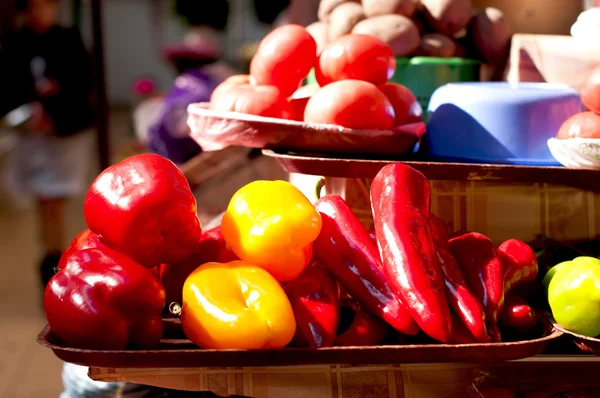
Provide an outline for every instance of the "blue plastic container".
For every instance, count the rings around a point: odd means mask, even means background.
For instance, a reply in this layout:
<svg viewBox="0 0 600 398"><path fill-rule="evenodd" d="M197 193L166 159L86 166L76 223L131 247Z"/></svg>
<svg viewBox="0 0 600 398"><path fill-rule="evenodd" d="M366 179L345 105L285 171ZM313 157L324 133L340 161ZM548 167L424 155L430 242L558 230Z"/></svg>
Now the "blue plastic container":
<svg viewBox="0 0 600 398"><path fill-rule="evenodd" d="M566 86L543 83L524 83L514 84L498 82L483 82L479 83L450 83L441 87L432 94L428 110L427 132L424 137L425 151L430 158L439 160L480 163L536 165L558 165L547 147L547 140L555 136L562 123L571 116L583 110L583 106L576 91Z"/></svg>

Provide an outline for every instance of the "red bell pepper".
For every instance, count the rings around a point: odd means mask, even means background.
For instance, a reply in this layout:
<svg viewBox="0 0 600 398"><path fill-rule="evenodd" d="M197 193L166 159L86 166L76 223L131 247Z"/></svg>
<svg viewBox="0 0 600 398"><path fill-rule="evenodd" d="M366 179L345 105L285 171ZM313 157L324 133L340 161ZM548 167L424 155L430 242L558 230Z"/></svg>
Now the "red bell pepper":
<svg viewBox="0 0 600 398"><path fill-rule="evenodd" d="M400 295L394 292L384 272L376 245L372 241L367 231L344 200L338 195L327 195L317 201L315 207L322 217L322 228L319 236L313 246L314 254L328 269L335 277L340 284L355 300L369 311L384 320L397 330L403 333L413 335L418 333L418 328L411 316Z"/></svg>
<svg viewBox="0 0 600 398"><path fill-rule="evenodd" d="M183 286L187 278L195 269L204 264L209 262L228 263L239 259L226 243L223 237L220 226L208 230L203 232L200 241L191 257L182 262L173 264L166 264L161 267L160 273L160 277L166 291L167 299L167 303L175 302L182 303L182 296Z"/></svg>
<svg viewBox="0 0 600 398"><path fill-rule="evenodd" d="M77 252L89 248L98 248L107 247L100 237L88 229L86 229L75 237L72 241L69 247L63 253L60 259L58 267L59 269L63 269L66 264L66 260L72 255Z"/></svg>
<svg viewBox="0 0 600 398"><path fill-rule="evenodd" d="M108 247L102 240L99 236L88 229L86 229L75 237L72 241L68 248L62 253L60 261L58 267L59 270L63 268L67 259L72 255L77 252L85 249L92 248L99 248ZM160 275L162 266L157 266L150 269L158 278Z"/></svg>
<svg viewBox="0 0 600 398"><path fill-rule="evenodd" d="M516 295L508 295L505 300L505 304L501 312L501 321L504 325L513 329L521 333L525 333L534 329L537 324L537 318L535 312L524 299Z"/></svg>
<svg viewBox="0 0 600 398"><path fill-rule="evenodd" d="M292 306L296 322L296 335L295 342L299 345L307 345L312 348L327 347L333 346L335 339L340 316L340 293L338 285L335 279L319 262L312 261L299 277L291 281L282 284Z"/></svg>
<svg viewBox="0 0 600 398"><path fill-rule="evenodd" d="M344 331L336 337L335 346L374 346L382 343L390 329L389 325L379 318L370 313L363 307L357 304L352 300L343 300L342 307L348 308L354 312L354 317L348 329Z"/></svg>
<svg viewBox="0 0 600 398"><path fill-rule="evenodd" d="M489 331L493 338L495 333L492 329L491 325L495 325L504 301L504 276L502 263L496 249L491 240L482 234L471 232L449 240L449 246L452 253L463 271L469 286L483 305L487 318Z"/></svg>
<svg viewBox="0 0 600 398"><path fill-rule="evenodd" d="M486 316L482 305L469 288L462 271L449 249L446 237L446 231L440 229L443 224L434 214L430 214L430 218L432 223L431 229L438 256L438 261L441 267L444 276L446 296L450 305L459 319L478 342L486 343L490 341L486 326Z"/></svg>
<svg viewBox="0 0 600 398"><path fill-rule="evenodd" d="M151 268L150 269L151 272L159 278L160 278L161 273L164 266L165 265L161 265Z"/></svg>
<svg viewBox="0 0 600 398"><path fill-rule="evenodd" d="M44 306L50 329L68 346L78 348L113 350L121 350L128 347L153 348L162 337L162 325L161 312L165 303L165 292L158 278L148 269L135 262L125 255L108 248L93 248L76 252L65 260L65 267L53 277L46 288L44 296Z"/></svg>
<svg viewBox="0 0 600 398"><path fill-rule="evenodd" d="M143 154L129 157L123 161L108 168L99 175L90 187L84 203L84 215L89 229L99 235L109 246L124 253L143 266L150 268L163 264L177 263L188 259L197 247L202 231L196 212L196 201L182 172L170 161L155 154Z"/></svg>
<svg viewBox="0 0 600 398"><path fill-rule="evenodd" d="M444 280L433 241L429 219L430 205L430 186L424 175L409 166L399 163L393 163L382 168L373 181L371 187L371 200L376 233L385 271L395 292L404 299L414 320L427 335L441 342L449 342L452 336L450 312L444 289Z"/></svg>
<svg viewBox="0 0 600 398"><path fill-rule="evenodd" d="M522 241L515 239L511 239L504 242L499 246L498 250L502 263L504 271L504 294L506 295L515 286L524 282L535 280L538 273L538 265L537 256L530 246Z"/></svg>

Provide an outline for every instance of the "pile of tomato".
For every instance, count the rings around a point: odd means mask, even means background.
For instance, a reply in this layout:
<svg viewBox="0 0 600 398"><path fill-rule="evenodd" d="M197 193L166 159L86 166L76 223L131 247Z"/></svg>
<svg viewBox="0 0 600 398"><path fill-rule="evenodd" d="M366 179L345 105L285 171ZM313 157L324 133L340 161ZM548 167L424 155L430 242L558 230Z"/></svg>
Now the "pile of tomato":
<svg viewBox="0 0 600 398"><path fill-rule="evenodd" d="M422 121L422 110L414 94L405 86L389 82L395 72L396 59L391 48L381 40L373 36L358 34L349 34L331 42L318 53L315 40L304 27L297 25L286 25L274 30L263 39L251 63L249 75L236 75L228 79L216 88L211 98L210 109L214 110L250 114L258 116L340 126L353 129L378 130L390 130L398 126ZM302 86L303 82L313 68L318 84Z"/></svg>
<svg viewBox="0 0 600 398"><path fill-rule="evenodd" d="M560 128L556 138L560 139L581 138L587 139L594 138L600 138L600 65L594 68L582 85L581 93L581 97L583 104L589 111L579 113L566 120Z"/></svg>

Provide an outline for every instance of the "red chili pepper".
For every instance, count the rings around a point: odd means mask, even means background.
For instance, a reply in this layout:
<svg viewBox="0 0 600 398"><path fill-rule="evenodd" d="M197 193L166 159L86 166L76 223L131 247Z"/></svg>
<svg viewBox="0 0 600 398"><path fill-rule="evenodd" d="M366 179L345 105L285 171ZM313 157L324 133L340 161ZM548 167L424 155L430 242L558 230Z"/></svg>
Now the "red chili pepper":
<svg viewBox="0 0 600 398"><path fill-rule="evenodd" d="M338 284L331 274L318 262L312 261L300 276L291 281L282 284L292 306L296 322L296 334L295 341L297 345L307 345L312 348L327 347L333 346L335 339L340 316L340 294Z"/></svg>
<svg viewBox="0 0 600 398"><path fill-rule="evenodd" d="M444 289L444 281L430 229L429 215L430 209L430 186L424 175L409 166L399 163L393 163L382 168L373 181L371 187L371 200L376 233L385 271L395 292L404 299L414 320L427 335L441 342L449 342L452 336L450 312Z"/></svg>
<svg viewBox="0 0 600 398"><path fill-rule="evenodd" d="M449 240L449 246L452 253L463 271L468 284L473 292L483 305L486 313L488 324L488 329L497 322L499 313L503 305L504 295L503 267L497 251L490 239L482 234L471 232Z"/></svg>
<svg viewBox="0 0 600 398"><path fill-rule="evenodd" d="M508 295L505 300L505 304L501 312L501 321L504 325L522 333L525 333L534 329L537 324L537 318L535 312L524 299L516 295Z"/></svg>
<svg viewBox="0 0 600 398"><path fill-rule="evenodd" d="M502 340L502 335L497 323L491 322L488 321L487 324L488 332L493 343L494 342L501 342Z"/></svg>
<svg viewBox="0 0 600 398"><path fill-rule="evenodd" d="M129 346L144 348L153 348L162 337L162 322L161 315L165 302L165 292L158 278L148 269L135 262L125 255L108 248L93 248L76 252L65 260L65 267L51 279L44 293L44 307L50 328L66 345L77 348L116 350L122 350Z"/></svg>
<svg viewBox="0 0 600 398"><path fill-rule="evenodd" d="M341 286L339 286L340 294L340 299L342 303L345 300L352 300L352 298L346 290Z"/></svg>
<svg viewBox="0 0 600 398"><path fill-rule="evenodd" d="M351 300L347 300L342 302L343 307L350 309L354 312L354 317L348 329L336 337L335 346L374 346L382 343L390 329L388 324L379 318L370 313L361 306Z"/></svg>
<svg viewBox="0 0 600 398"><path fill-rule="evenodd" d="M472 344L477 342L470 331L466 327L462 320L458 317L456 313L452 312L451 314L452 324L452 333L451 343L456 344ZM489 337L488 340L489 343Z"/></svg>
<svg viewBox="0 0 600 398"><path fill-rule="evenodd" d="M170 161L155 154L143 154L130 157L104 170L91 185L84 202L84 216L89 229L97 234L111 247L126 254L141 265L150 268L163 264L170 264L180 262L190 257L197 245L202 231L196 212L196 201L182 172Z"/></svg>
<svg viewBox="0 0 600 398"><path fill-rule="evenodd" d="M327 195L318 200L314 206L321 215L322 223L321 233L314 243L314 254L328 269L332 273L343 288L359 303L372 313L385 321L400 332L413 335L418 333L418 328L404 304L400 295L395 294L383 270L378 251L369 236L367 231L344 200L338 195Z"/></svg>
<svg viewBox="0 0 600 398"><path fill-rule="evenodd" d="M369 236L372 241L375 245L377 245L377 241L375 231L373 230L369 231L368 232Z"/></svg>
<svg viewBox="0 0 600 398"><path fill-rule="evenodd" d="M445 290L448 302L458 318L464 325L476 341L484 343L491 341L486 326L486 317L484 309L482 305L477 298L469 288L464 275L456 260L450 252L447 241L443 238L446 236L445 231L438 228L444 224L434 214L430 214L430 218L432 222L431 230L438 257L438 261L444 274Z"/></svg>
<svg viewBox="0 0 600 398"><path fill-rule="evenodd" d="M433 225L443 241L446 242L449 240L449 236L445 225L443 221L437 216L434 213L430 212L430 219L433 224Z"/></svg>
<svg viewBox="0 0 600 398"><path fill-rule="evenodd" d="M504 271L504 294L506 295L515 286L524 282L535 280L538 273L538 263L536 255L532 248L522 241L515 239L511 239L502 243L498 250L502 263Z"/></svg>
<svg viewBox="0 0 600 398"><path fill-rule="evenodd" d="M191 257L182 262L174 264L166 264L161 267L160 277L166 291L168 303L175 302L182 303L182 296L183 286L187 278L195 269L204 264L209 262L228 263L239 259L226 243L221 232L221 227L218 226L203 232L200 241Z"/></svg>

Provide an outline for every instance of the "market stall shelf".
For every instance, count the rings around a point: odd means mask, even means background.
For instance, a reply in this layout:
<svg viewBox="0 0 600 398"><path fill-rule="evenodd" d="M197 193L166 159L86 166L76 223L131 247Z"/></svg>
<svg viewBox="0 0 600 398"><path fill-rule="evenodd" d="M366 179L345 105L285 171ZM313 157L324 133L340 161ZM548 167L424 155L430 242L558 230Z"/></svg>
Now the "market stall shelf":
<svg viewBox="0 0 600 398"><path fill-rule="evenodd" d="M277 159L286 172L322 176L348 178L373 178L382 168L388 164L400 161L423 173L430 180L457 180L499 182L527 182L552 184L568 186L593 191L600 191L600 182L598 170L590 169L572 169L563 167L545 166L525 166L437 162L421 161L381 160L337 157L315 154L301 154L264 150L263 154Z"/></svg>
<svg viewBox="0 0 600 398"><path fill-rule="evenodd" d="M359 347L335 347L318 349L300 348L290 348L271 350L204 350L195 346L188 340L169 335L153 350L140 350L102 351L71 348L64 346L48 327L43 328L37 339L38 343L52 350L58 358L70 363L93 367L140 368L171 368L245 366L289 366L293 365L348 364L368 365L372 364L447 363L494 363L531 357L542 353L550 342L562 336L563 332L552 327L549 322L543 322L545 328L541 336L530 340L487 344L462 344L458 345L440 344L393 345L385 346ZM172 321L167 324L172 332L177 331Z"/></svg>

